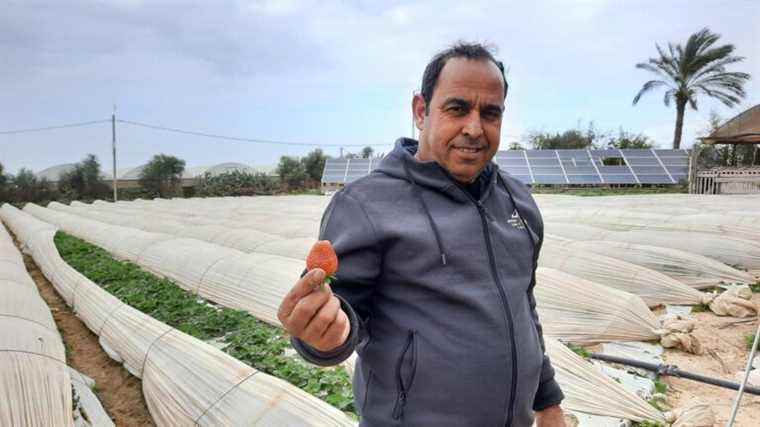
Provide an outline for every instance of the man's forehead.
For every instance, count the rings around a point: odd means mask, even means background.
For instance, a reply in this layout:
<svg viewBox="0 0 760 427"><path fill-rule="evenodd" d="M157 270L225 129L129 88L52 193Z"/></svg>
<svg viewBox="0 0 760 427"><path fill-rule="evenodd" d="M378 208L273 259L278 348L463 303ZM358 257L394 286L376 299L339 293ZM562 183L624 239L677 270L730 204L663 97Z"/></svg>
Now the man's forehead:
<svg viewBox="0 0 760 427"><path fill-rule="evenodd" d="M501 72L491 60L472 60L464 58L453 58L446 62L439 76L435 92L445 93L447 98L453 95L468 98L474 95L485 96L489 98L495 98L491 102L497 101L499 104L503 104L504 84Z"/></svg>

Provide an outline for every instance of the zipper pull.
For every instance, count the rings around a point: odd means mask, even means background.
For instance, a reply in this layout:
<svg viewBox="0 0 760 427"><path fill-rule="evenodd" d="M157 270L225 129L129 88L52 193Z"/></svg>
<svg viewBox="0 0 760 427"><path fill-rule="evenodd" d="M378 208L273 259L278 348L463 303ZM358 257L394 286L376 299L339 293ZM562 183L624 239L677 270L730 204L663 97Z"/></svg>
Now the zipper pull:
<svg viewBox="0 0 760 427"><path fill-rule="evenodd" d="M407 396L406 392L402 391L399 395L395 406L393 412L393 417L394 419L398 419L403 415L403 411L406 404Z"/></svg>

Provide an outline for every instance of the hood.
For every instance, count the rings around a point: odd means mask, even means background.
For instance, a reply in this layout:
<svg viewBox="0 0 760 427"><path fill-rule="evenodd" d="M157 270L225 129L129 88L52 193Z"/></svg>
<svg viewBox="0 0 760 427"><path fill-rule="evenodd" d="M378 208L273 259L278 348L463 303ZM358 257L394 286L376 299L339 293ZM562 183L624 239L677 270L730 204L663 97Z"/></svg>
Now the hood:
<svg viewBox="0 0 760 427"><path fill-rule="evenodd" d="M397 140L393 150L385 156L374 171L408 181L415 185L429 188L445 194L451 198L463 203L469 202L470 198L449 172L434 161L420 161L415 158L419 144L417 140L402 137ZM489 181L482 192L481 199L485 199L489 194L498 174L498 166L491 162L486 167L486 175Z"/></svg>

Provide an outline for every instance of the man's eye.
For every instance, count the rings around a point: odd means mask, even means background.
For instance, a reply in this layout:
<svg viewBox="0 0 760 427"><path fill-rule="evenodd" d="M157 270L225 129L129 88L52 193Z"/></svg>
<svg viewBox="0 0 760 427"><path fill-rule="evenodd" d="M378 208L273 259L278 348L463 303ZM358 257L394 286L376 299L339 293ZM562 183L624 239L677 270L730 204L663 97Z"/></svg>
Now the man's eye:
<svg viewBox="0 0 760 427"><path fill-rule="evenodd" d="M465 111L463 107L459 106L451 106L446 109L450 112L455 113L461 113Z"/></svg>
<svg viewBox="0 0 760 427"><path fill-rule="evenodd" d="M497 120L501 117L501 113L493 111L487 111L483 113L483 118L487 120Z"/></svg>

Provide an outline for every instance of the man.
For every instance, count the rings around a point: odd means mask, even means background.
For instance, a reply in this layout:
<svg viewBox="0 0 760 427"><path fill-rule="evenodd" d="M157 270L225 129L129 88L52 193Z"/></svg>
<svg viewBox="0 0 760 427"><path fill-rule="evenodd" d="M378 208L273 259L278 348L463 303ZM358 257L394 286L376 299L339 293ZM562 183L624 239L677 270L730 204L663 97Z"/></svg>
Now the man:
<svg viewBox="0 0 760 427"><path fill-rule="evenodd" d="M316 269L303 276L280 305L279 319L293 337L293 345L306 360L324 366L339 364L355 350L359 354L353 383L356 407L365 426L530 426L535 417L538 426L565 426L559 404L563 397L544 349L533 293L536 266L544 228L538 210L526 187L490 162L498 149L507 85L502 66L482 45L460 43L434 57L424 72L421 94L414 97L412 106L416 125L420 130L419 142L402 137L373 173L345 187L334 196L323 216L319 238L332 241L341 263L332 286L317 287L325 279L323 271Z"/></svg>

